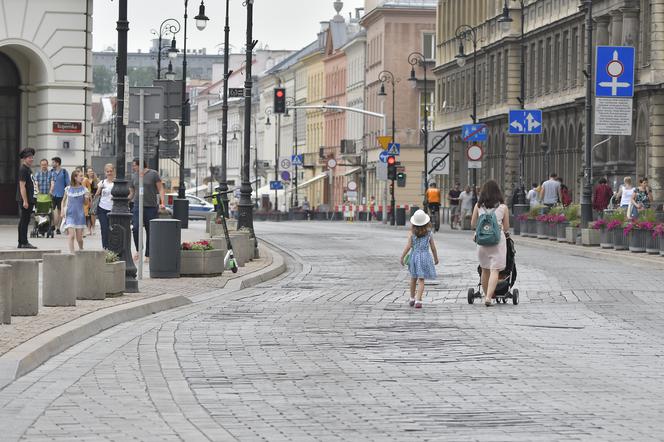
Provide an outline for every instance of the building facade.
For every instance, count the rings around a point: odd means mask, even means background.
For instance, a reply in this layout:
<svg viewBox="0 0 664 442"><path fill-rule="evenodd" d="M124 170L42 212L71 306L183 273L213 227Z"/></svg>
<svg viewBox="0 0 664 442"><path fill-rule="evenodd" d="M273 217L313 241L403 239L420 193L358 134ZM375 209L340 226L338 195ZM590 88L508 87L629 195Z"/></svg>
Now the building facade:
<svg viewBox="0 0 664 442"><path fill-rule="evenodd" d="M478 107L478 121L488 125L489 139L484 145L485 156L478 174L478 184L489 178L497 179L509 196L519 183L521 141L518 136L507 136L507 114L510 109L518 109L522 98L526 109L543 109L543 134L525 137L523 141L523 180L528 187L531 182L542 182L550 172L557 172L570 188L577 203L580 199L585 133L585 64L588 51L584 13L577 0L526 0L522 11L520 1L507 1L512 23L506 28L499 23L504 1L468 1L442 0L438 2L438 48L436 69L437 119L436 128L452 133L452 164L450 180L471 183L464 152L466 145L460 138L460 125L468 123L475 95ZM605 176L616 189L624 176L640 177L648 176L657 200L662 200L663 140L657 130L663 97L658 90L663 79L659 69L664 62L660 48L664 47L664 41L651 29L664 15L664 1L617 1L602 0L593 2L593 52L596 45L631 46L636 48L636 83L632 136L614 136L608 142L593 149L593 178ZM472 45L465 41L467 63L461 68L455 60L460 45L455 32L462 25L472 26L478 37L476 60L476 87L473 95L473 68ZM593 146L605 140L607 136L593 136ZM524 79L522 79L520 66L523 59ZM521 36L521 19L524 31Z"/></svg>
<svg viewBox="0 0 664 442"><path fill-rule="evenodd" d="M83 165L85 152L91 142L92 60L91 43L93 0L72 0L67 2L33 1L28 9L22 0L6 1L0 12L0 22L5 24L0 31L0 215L16 215L16 178L19 166L18 152L23 147L33 147L37 152L37 160L60 155L66 168Z"/></svg>

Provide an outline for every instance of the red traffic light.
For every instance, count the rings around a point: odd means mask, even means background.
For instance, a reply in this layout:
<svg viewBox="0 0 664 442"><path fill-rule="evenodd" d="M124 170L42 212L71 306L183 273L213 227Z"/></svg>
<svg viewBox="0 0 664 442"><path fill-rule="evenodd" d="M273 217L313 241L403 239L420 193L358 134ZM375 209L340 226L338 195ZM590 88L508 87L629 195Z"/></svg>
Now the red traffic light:
<svg viewBox="0 0 664 442"><path fill-rule="evenodd" d="M285 94L284 90L280 89L277 89L276 92L276 97L278 98L282 98L286 95Z"/></svg>
<svg viewBox="0 0 664 442"><path fill-rule="evenodd" d="M388 166L392 166L395 165L396 161L396 157L391 155L387 157L387 162Z"/></svg>

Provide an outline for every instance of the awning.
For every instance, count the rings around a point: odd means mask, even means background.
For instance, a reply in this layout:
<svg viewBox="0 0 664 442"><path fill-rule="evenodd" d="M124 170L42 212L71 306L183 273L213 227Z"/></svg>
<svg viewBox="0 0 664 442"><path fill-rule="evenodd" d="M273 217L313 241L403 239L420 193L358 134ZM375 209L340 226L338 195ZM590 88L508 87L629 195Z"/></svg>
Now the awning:
<svg viewBox="0 0 664 442"><path fill-rule="evenodd" d="M301 189L308 186L312 183L327 177L329 175L325 174L321 174L317 176L308 180L298 183L298 189Z"/></svg>
<svg viewBox="0 0 664 442"><path fill-rule="evenodd" d="M359 167L356 167L346 172L343 176L348 176L357 172L361 170L363 168Z"/></svg>

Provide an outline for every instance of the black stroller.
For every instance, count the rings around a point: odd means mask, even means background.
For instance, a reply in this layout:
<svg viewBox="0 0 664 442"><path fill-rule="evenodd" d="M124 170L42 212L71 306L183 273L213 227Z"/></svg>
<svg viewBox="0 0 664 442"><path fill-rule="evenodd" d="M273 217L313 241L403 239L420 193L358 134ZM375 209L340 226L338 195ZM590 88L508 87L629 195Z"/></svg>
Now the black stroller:
<svg viewBox="0 0 664 442"><path fill-rule="evenodd" d="M510 297L514 305L519 304L519 289L511 289L516 282L517 274L517 270L515 262L515 253L514 241L508 236L506 240L507 252L506 267L500 273L494 297L497 303L501 303L505 304ZM475 299L482 297L481 290L481 267L478 265L478 271L480 278L480 283L478 283L477 288L469 288L467 298L469 304L473 304Z"/></svg>

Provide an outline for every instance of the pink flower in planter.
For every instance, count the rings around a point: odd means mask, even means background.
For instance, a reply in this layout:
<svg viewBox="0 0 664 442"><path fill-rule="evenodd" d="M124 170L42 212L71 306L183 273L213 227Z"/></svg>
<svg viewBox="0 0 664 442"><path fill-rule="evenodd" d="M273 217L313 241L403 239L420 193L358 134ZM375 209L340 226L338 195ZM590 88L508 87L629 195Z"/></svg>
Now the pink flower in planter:
<svg viewBox="0 0 664 442"><path fill-rule="evenodd" d="M191 243L187 242L183 242L182 245L181 249L184 250L191 250L192 248L192 247Z"/></svg>
<svg viewBox="0 0 664 442"><path fill-rule="evenodd" d="M639 222L639 228L643 230L653 230L654 226L655 228L655 223L649 221Z"/></svg>
<svg viewBox="0 0 664 442"><path fill-rule="evenodd" d="M629 222L623 229L623 236L628 236L631 231L634 230L638 230L639 228L639 223L637 222Z"/></svg>
<svg viewBox="0 0 664 442"><path fill-rule="evenodd" d="M617 220L615 220L608 222L607 225L606 224L607 230L611 231L617 228L622 226L622 222Z"/></svg>
<svg viewBox="0 0 664 442"><path fill-rule="evenodd" d="M597 230L599 230L602 228L607 226L607 221L603 219L598 219L598 220L594 222L592 227Z"/></svg>
<svg viewBox="0 0 664 442"><path fill-rule="evenodd" d="M521 221L523 222L528 220L528 214L521 214L517 216L517 220Z"/></svg>
<svg viewBox="0 0 664 442"><path fill-rule="evenodd" d="M660 223L653 227L652 232L652 237L655 238L659 237L664 236L664 224Z"/></svg>
<svg viewBox="0 0 664 442"><path fill-rule="evenodd" d="M567 221L566 216L562 214L558 214L560 215L550 215L549 218L549 223L553 223L558 224L563 223Z"/></svg>
<svg viewBox="0 0 664 442"><path fill-rule="evenodd" d="M536 220L539 222L548 222L549 220L549 215L544 214L536 216Z"/></svg>

